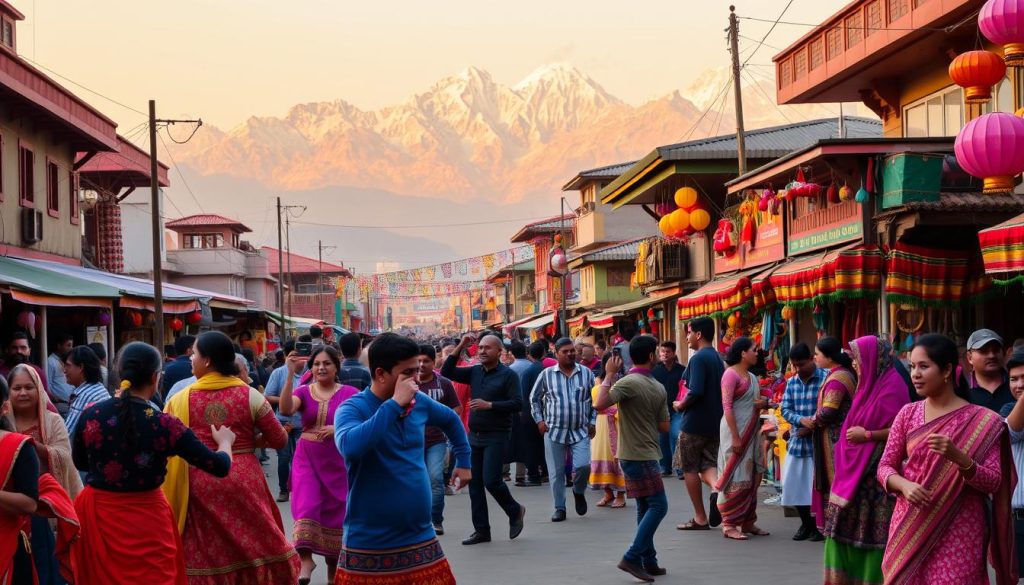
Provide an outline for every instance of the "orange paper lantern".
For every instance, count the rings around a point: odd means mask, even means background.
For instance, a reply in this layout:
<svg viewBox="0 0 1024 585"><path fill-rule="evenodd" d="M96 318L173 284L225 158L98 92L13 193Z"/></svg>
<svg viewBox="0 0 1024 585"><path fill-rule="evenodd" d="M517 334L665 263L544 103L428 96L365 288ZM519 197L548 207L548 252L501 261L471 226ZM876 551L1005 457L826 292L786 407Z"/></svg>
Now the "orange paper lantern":
<svg viewBox="0 0 1024 585"><path fill-rule="evenodd" d="M659 229L663 234L667 236L671 235L674 230L671 225L670 218L670 214L666 214L659 220L658 225Z"/></svg>
<svg viewBox="0 0 1024 585"><path fill-rule="evenodd" d="M684 209L690 209L697 203L698 197L697 191L690 187L682 187L675 192L674 199L675 202L678 207Z"/></svg>
<svg viewBox="0 0 1024 585"><path fill-rule="evenodd" d="M711 220L710 214L706 210L698 208L691 212L689 219L692 229L696 231L701 231L707 228Z"/></svg>
<svg viewBox="0 0 1024 585"><path fill-rule="evenodd" d="M965 89L964 97L965 103L984 103L990 101L992 87L1001 81L1006 73L1006 66L1002 58L989 51L978 50L963 53L956 57L949 67L949 76L958 85Z"/></svg>
<svg viewBox="0 0 1024 585"><path fill-rule="evenodd" d="M685 209L677 209L669 215L671 227L677 232L687 230L690 226L690 215Z"/></svg>

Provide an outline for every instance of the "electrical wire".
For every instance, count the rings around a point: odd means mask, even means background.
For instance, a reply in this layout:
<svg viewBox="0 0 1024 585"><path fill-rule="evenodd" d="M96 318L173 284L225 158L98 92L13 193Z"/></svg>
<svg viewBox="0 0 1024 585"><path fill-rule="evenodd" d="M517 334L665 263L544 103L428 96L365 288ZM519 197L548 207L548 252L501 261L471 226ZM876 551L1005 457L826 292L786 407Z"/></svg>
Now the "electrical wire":
<svg viewBox="0 0 1024 585"><path fill-rule="evenodd" d="M753 51L746 58L742 65L746 65L750 60L764 44L769 35L772 33L792 4L794 0L789 0L779 15L772 24L772 25L759 42ZM737 36L738 34L738 25L737 27Z"/></svg>
<svg viewBox="0 0 1024 585"><path fill-rule="evenodd" d="M23 55L19 55L19 58L26 61L39 68L74 85L121 107L138 114L148 117L148 113L144 112L90 88L47 67L38 62Z"/></svg>
<svg viewBox="0 0 1024 585"><path fill-rule="evenodd" d="M962 20L952 25L945 27L918 27L910 28L888 27L874 27L866 25L858 27L845 25L847 29L858 29L872 32L885 30L892 31L920 31L939 32L949 34L973 19L979 14L980 9L973 12ZM815 28L821 27L823 23L809 23L786 21L779 19L774 21L769 19L754 17L737 16L738 19L760 22L769 22L777 24Z"/></svg>
<svg viewBox="0 0 1024 585"><path fill-rule="evenodd" d="M782 110L776 103L776 100L772 99L764 90L753 76L749 74L746 70L741 70L741 73L746 75L748 80L754 88L756 90L769 102L788 124L792 124L793 122ZM810 120L807 117L800 114L806 122Z"/></svg>
<svg viewBox="0 0 1024 585"><path fill-rule="evenodd" d="M179 177L194 201L200 212L204 214L206 213L195 194L192 190L180 169L180 166L176 162L168 146L158 132L157 135L169 157Z"/></svg>
<svg viewBox="0 0 1024 585"><path fill-rule="evenodd" d="M331 224L318 222L293 220L291 223L300 225L352 229L417 229L434 228L461 227L483 225L489 225L538 220L544 217L531 217L529 218L516 218L488 221L466 222L439 224L403 225L357 225Z"/></svg>
<svg viewBox="0 0 1024 585"><path fill-rule="evenodd" d="M194 137L196 133L203 125L202 119L199 119L195 122L190 122L196 124L189 136L183 141L179 141L172 136L170 132L170 126L175 124L168 124L163 127L168 137L171 141L181 145L186 144Z"/></svg>
<svg viewBox="0 0 1024 585"><path fill-rule="evenodd" d="M737 34L738 38L757 43L771 49L778 51L782 51L783 49L776 47L749 37L747 37L741 34Z"/></svg>

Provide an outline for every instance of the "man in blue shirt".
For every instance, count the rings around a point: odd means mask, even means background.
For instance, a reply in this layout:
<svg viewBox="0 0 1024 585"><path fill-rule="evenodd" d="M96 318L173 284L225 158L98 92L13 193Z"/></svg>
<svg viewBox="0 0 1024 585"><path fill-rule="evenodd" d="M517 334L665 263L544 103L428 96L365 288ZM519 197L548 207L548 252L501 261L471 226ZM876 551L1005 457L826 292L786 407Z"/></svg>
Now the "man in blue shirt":
<svg viewBox="0 0 1024 585"><path fill-rule="evenodd" d="M195 337L190 335L183 335L175 339L174 345L177 356L173 361L167 363L164 368L163 378L161 392L165 397L176 383L192 376L191 356L193 351L193 346L195 342Z"/></svg>
<svg viewBox="0 0 1024 585"><path fill-rule="evenodd" d="M69 409L70 397L75 387L68 383L64 372L65 360L74 345L74 337L67 333L58 333L55 337L52 347L53 351L46 360L46 369L49 393L54 400L56 408L61 415L66 417Z"/></svg>
<svg viewBox="0 0 1024 585"><path fill-rule="evenodd" d="M513 433L514 438L518 434L517 453L525 468L525 475L521 483L517 477L516 485L520 487L536 487L542 485L542 478L547 475L543 437L532 415L531 393L536 381L545 368L543 362L546 351L546 342L536 341L528 347L528 365L520 374L522 394L522 405L517 428Z"/></svg>
<svg viewBox="0 0 1024 585"><path fill-rule="evenodd" d="M295 349L295 340L288 340L283 346L286 358L285 364L272 372L265 388L265 396L276 411L276 415L287 433L289 438L288 443L281 449L277 449L278 461L278 475L280 490L277 502L286 502L290 499L289 484L291 462L297 442L302 432L301 413L297 412L290 416L282 415L278 409L280 396L288 376L288 361L303 361L303 366L308 357L299 356ZM304 367L297 367L292 381L294 389L299 385Z"/></svg>
<svg viewBox="0 0 1024 585"><path fill-rule="evenodd" d="M811 351L807 343L798 343L792 347L789 358L795 374L787 382L780 408L783 418L791 425L783 471L783 484L782 505L795 507L801 517L801 526L792 540L809 540L817 542L825 539L818 530L811 513L813 478L814 470L812 437L819 390L827 375L827 371L817 368L813 360Z"/></svg>
<svg viewBox="0 0 1024 585"><path fill-rule="evenodd" d="M362 390L370 386L371 382L370 372L359 360L362 349L362 340L358 333L348 333L339 339L339 347L344 359L338 373L339 383Z"/></svg>
<svg viewBox="0 0 1024 585"><path fill-rule="evenodd" d="M349 574L358 582L368 582L377 576L383 582L427 583L455 583L454 577L438 541L431 520L431 489L424 458L425 427L437 426L451 441L456 463L454 474L456 487L471 482L470 449L461 420L451 409L436 402L418 390L416 379L419 349L416 343L393 333L383 333L369 347L369 361L373 374L372 386L343 403L334 416L335 442L345 461L349 483L348 506L344 524L343 544L338 566L341 584Z"/></svg>
<svg viewBox="0 0 1024 585"><path fill-rule="evenodd" d="M724 363L713 345L715 337L715 325L712 319L704 317L691 320L687 325L687 345L696 352L690 359L683 378L689 390L681 403L674 402L673 407L682 412L681 429L677 450L685 480L687 491L694 509L694 517L689 521L676 527L680 530L706 530L721 524L721 516L717 508L717 494L714 487L718 479L719 432L723 409L721 394L721 379L724 372ZM702 481L712 489L707 514L702 499Z"/></svg>

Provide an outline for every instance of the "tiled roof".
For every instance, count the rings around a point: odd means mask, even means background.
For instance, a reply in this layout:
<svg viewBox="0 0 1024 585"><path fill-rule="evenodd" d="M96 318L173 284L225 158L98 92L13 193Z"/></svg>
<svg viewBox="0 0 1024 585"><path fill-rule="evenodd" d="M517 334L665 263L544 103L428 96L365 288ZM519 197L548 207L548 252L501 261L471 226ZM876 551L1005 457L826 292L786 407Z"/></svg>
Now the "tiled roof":
<svg viewBox="0 0 1024 585"><path fill-rule="evenodd" d="M775 159L821 140L839 137L838 118L827 118L803 122L751 130L744 133L746 153L748 159ZM736 134L725 135L658 147L659 156L664 160L702 160L720 158L735 159L737 155ZM847 138L873 138L882 136L882 125L879 121L860 117L844 116Z"/></svg>
<svg viewBox="0 0 1024 585"><path fill-rule="evenodd" d="M305 274L316 273L322 270L323 274L337 274L350 275L349 270L343 266L327 262L321 263L316 259L306 257L284 251L282 256L286 272L289 268L289 258L290 260L290 274ZM278 249L267 246L260 248L269 260L268 270L272 274L279 273L278 256Z"/></svg>
<svg viewBox="0 0 1024 585"><path fill-rule="evenodd" d="M1024 193L1015 193L1011 195L986 195L974 192L975 193L942 193L939 201L930 202L926 201L911 202L901 206L888 209L877 215L876 218L893 215L909 211L936 211L954 213L993 212L1019 213L1024 212Z"/></svg>
<svg viewBox="0 0 1024 585"><path fill-rule="evenodd" d="M238 231L243 232L251 232L252 230L239 221L215 214L197 214L170 221L164 225L168 228L206 226L226 226L240 228Z"/></svg>
<svg viewBox="0 0 1024 585"><path fill-rule="evenodd" d="M540 235L553 234L561 230L563 225L563 220L566 228L571 229L572 223L575 219L575 215L570 213L565 215L552 217L528 224L519 230L510 240L513 243L526 241Z"/></svg>
<svg viewBox="0 0 1024 585"><path fill-rule="evenodd" d="M615 244L600 248L569 258L570 262L578 260L589 262L631 261L635 260L639 250L639 244L644 238L634 240Z"/></svg>

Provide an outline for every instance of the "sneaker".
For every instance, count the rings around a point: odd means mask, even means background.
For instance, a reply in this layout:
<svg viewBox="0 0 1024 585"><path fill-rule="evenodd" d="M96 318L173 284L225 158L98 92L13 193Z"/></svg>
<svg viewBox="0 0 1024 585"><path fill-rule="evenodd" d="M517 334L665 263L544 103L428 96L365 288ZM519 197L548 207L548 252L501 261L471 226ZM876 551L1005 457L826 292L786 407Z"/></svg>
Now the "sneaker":
<svg viewBox="0 0 1024 585"><path fill-rule="evenodd" d="M618 563L617 568L628 573L637 579L646 582L653 582L655 581L654 577L646 571L642 565L623 559Z"/></svg>
<svg viewBox="0 0 1024 585"><path fill-rule="evenodd" d="M444 533L443 525L439 523L432 524L436 534L437 535L443 535Z"/></svg>
<svg viewBox="0 0 1024 585"><path fill-rule="evenodd" d="M290 498L289 492L287 491L281 491L276 499L277 502L288 502Z"/></svg>

